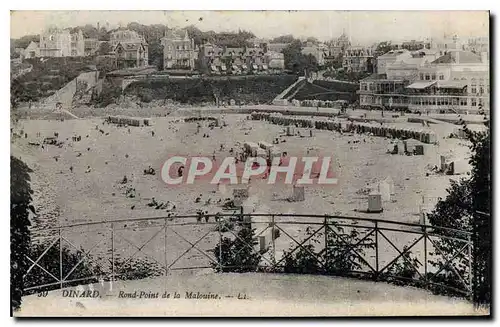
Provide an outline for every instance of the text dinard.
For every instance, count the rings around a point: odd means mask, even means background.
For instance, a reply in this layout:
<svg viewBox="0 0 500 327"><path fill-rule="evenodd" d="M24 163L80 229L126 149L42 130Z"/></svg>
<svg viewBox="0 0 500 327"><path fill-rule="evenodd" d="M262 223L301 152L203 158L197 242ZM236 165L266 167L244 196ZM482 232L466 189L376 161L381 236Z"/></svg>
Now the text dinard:
<svg viewBox="0 0 500 327"><path fill-rule="evenodd" d="M154 292L138 291L130 292L120 291L117 298L138 299L161 299L159 298L168 299L181 299L181 294L177 292L170 293L168 292ZM212 299L216 300L221 299L220 295L210 292L206 293L187 291L184 295L183 299Z"/></svg>

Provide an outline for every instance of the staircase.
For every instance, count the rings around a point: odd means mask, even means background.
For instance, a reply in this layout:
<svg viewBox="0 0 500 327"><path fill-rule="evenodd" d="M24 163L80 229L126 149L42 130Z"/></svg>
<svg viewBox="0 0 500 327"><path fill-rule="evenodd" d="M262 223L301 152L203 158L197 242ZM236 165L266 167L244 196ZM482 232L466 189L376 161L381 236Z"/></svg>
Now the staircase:
<svg viewBox="0 0 500 327"><path fill-rule="evenodd" d="M296 92L291 96L290 96L285 99L285 96L297 85L305 80L305 77L300 76L297 81L292 84L277 96L275 98L272 102L275 105L286 105L288 99L292 98L296 93ZM297 89L298 91L299 89L304 86L302 86Z"/></svg>
<svg viewBox="0 0 500 327"><path fill-rule="evenodd" d="M97 71L93 71L80 74L79 76L68 83L54 94L43 100L42 106L48 110L55 110L57 103L61 103L63 108L71 108L74 101L78 102L80 99L84 98L87 93L92 91L93 87L97 84L98 80L99 72Z"/></svg>

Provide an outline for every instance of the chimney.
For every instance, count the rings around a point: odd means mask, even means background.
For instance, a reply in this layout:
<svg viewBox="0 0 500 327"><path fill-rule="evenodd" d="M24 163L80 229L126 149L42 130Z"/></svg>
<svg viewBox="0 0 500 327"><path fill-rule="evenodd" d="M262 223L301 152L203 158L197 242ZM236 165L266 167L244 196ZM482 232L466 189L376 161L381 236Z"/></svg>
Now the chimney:
<svg viewBox="0 0 500 327"><path fill-rule="evenodd" d="M97 30L99 33L100 29L100 24L101 23L97 22Z"/></svg>

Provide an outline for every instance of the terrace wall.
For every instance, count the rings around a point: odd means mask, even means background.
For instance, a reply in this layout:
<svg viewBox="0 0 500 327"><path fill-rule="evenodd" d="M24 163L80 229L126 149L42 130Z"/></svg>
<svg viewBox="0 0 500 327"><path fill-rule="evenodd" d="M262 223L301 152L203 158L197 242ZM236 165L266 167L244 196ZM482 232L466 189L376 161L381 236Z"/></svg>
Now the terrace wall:
<svg viewBox="0 0 500 327"><path fill-rule="evenodd" d="M145 94L153 100L171 99L183 103L191 103L214 102L216 96L221 103L221 101L228 102L233 99L238 103L269 103L281 92L296 80L296 76L288 75L281 75L277 76L240 76L237 78L230 77L226 78L205 78L201 79L197 78L183 79L149 79L133 82L124 91L124 95L133 95L141 97Z"/></svg>

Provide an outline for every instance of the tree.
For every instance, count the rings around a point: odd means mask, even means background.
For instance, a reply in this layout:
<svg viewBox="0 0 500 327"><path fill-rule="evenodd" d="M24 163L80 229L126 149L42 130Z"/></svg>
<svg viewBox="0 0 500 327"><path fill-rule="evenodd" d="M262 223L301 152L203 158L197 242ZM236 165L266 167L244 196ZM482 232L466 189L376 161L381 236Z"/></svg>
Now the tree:
<svg viewBox="0 0 500 327"><path fill-rule="evenodd" d="M112 52L113 50L109 42L102 42L101 44L100 42L99 48L97 52L100 55L106 55Z"/></svg>
<svg viewBox="0 0 500 327"><path fill-rule="evenodd" d="M260 260L260 255L254 251L254 247L257 243L255 239L254 240L255 230L250 228L247 224L242 224L241 228L238 232L237 237L233 240L224 236L212 251L215 255L217 263L212 263L212 267L218 272L236 272L240 273L247 272L253 272L257 271ZM222 219L218 221L222 232L222 228L225 223Z"/></svg>
<svg viewBox="0 0 500 327"><path fill-rule="evenodd" d="M313 37L308 37L306 40L306 42L310 42L314 44L318 44L319 42L319 40L317 38Z"/></svg>
<svg viewBox="0 0 500 327"><path fill-rule="evenodd" d="M16 48L26 48L32 41L35 42L39 42L40 38L40 36L38 35L26 35L18 39L11 39L11 47Z"/></svg>
<svg viewBox="0 0 500 327"><path fill-rule="evenodd" d="M283 49L285 64L286 68L292 71L297 74L303 74L305 70L310 71L316 71L318 67L317 66L317 61L315 57L311 55L306 55L302 54L302 45L300 40L294 40L293 42Z"/></svg>
<svg viewBox="0 0 500 327"><path fill-rule="evenodd" d="M10 163L11 167L11 186L10 184L11 200L10 214L11 252L11 312L18 309L21 304L21 298L23 294L23 277L26 273L29 264L26 257L29 253L31 238L29 229L30 223L29 216L29 212L35 212L34 207L31 205L33 192L30 185L30 177L29 175L32 171L25 163L11 155Z"/></svg>
<svg viewBox="0 0 500 327"><path fill-rule="evenodd" d="M392 46L390 41L383 41L378 44L376 49L375 52L377 56L383 55L384 54L392 50L393 50L393 46Z"/></svg>
<svg viewBox="0 0 500 327"><path fill-rule="evenodd" d="M270 43L291 43L295 41L295 38L292 36L294 35L288 34L290 35L285 35L277 37L271 40Z"/></svg>
<svg viewBox="0 0 500 327"><path fill-rule="evenodd" d="M110 39L109 33L105 27L101 27L99 31L98 32L98 40L101 41L109 41Z"/></svg>
<svg viewBox="0 0 500 327"><path fill-rule="evenodd" d="M491 301L491 248L492 244L491 235L491 163L490 134L489 123L485 123L488 127L485 132L473 132L462 123L467 136L472 154L469 162L472 167L470 178L464 178L457 182L452 182L446 198L438 203L433 211L429 216L429 220L432 225L457 229L472 232L473 238L473 263L474 271L467 273L472 273L474 282L473 289L474 301L476 305L489 305ZM448 254L453 253L460 244L453 240L441 238L438 244ZM449 236L455 233L439 230L438 233L444 236ZM443 281L449 284L455 284L457 280L450 279ZM445 265L441 260L434 264L438 267ZM466 258L459 258L462 265L466 264Z"/></svg>

